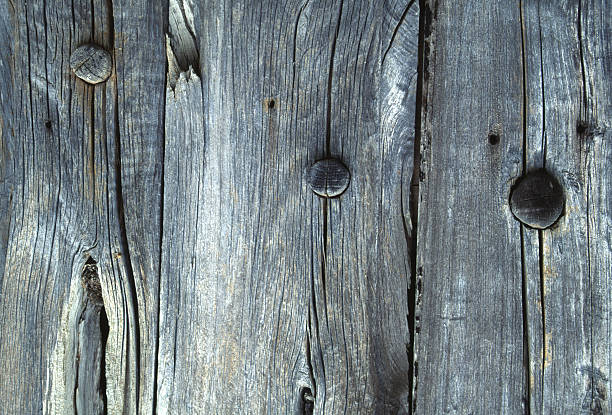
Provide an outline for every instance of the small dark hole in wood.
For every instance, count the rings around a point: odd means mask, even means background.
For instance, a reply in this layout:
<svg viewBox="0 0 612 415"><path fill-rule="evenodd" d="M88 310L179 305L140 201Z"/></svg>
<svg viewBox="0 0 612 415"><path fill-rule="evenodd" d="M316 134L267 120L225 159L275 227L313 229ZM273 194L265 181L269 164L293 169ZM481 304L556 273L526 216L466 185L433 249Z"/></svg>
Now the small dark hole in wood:
<svg viewBox="0 0 612 415"><path fill-rule="evenodd" d="M268 107L269 109L273 109L275 106L275 101L274 99L270 99L268 103Z"/></svg>
<svg viewBox="0 0 612 415"><path fill-rule="evenodd" d="M45 122L45 126L47 129L51 129L52 127L52 121L48 120Z"/></svg>
<svg viewBox="0 0 612 415"><path fill-rule="evenodd" d="M584 121L579 121L577 125L577 133L581 135L583 135L587 133L589 129L589 128L588 124Z"/></svg>
<svg viewBox="0 0 612 415"><path fill-rule="evenodd" d="M494 145L495 145L499 144L500 140L500 138L499 134L494 133L490 133L488 137L489 144Z"/></svg>
<svg viewBox="0 0 612 415"><path fill-rule="evenodd" d="M313 414L314 408L314 401L315 399L310 388L303 388L301 392L302 403L303 413L305 415L309 415Z"/></svg>

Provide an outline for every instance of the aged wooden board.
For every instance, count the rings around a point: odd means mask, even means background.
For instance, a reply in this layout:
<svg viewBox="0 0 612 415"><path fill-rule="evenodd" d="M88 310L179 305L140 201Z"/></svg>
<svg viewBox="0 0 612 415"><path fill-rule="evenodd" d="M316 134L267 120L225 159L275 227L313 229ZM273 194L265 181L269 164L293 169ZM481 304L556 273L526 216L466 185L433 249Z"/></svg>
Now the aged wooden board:
<svg viewBox="0 0 612 415"><path fill-rule="evenodd" d="M0 414L350 413L379 414L612 413L609 401L612 352L612 219L610 159L612 5L606 0L523 1L512 5L495 1L390 0L124 1L0 1L0 235ZM510 190L524 173L545 167L564 188L565 206L560 220L549 229L536 230L520 224L509 210ZM310 165L330 156L341 161L351 173L347 189L337 198L319 198L308 185ZM71 72L70 56L80 46L91 42L109 51L111 76L94 86Z"/></svg>
<svg viewBox="0 0 612 415"><path fill-rule="evenodd" d="M265 413L409 412L410 348L408 289L410 280L411 224L408 200L414 137L418 24L418 5L414 2L267 2L222 4L218 2L32 2L1 2L2 57L0 199L0 344L2 373L19 377L0 376L0 402L7 413ZM332 155L341 159L351 168L352 184L340 199L324 203L306 184L306 169L317 159ZM93 42L108 50L112 58L111 77L93 87L71 73L70 56L78 46ZM103 303L90 300L91 291L101 291Z"/></svg>
<svg viewBox="0 0 612 415"><path fill-rule="evenodd" d="M522 85L520 12L518 4L511 8L504 2L477 1L461 2L429 1L423 11L428 29L424 34L423 105L420 149L421 153L417 245L417 333L415 357L415 391L413 399L416 414L519 414L525 411L524 398L527 388L523 344L522 281L520 225L512 216L508 204L510 187L514 178L520 175L522 164Z"/></svg>
<svg viewBox="0 0 612 415"><path fill-rule="evenodd" d="M556 226L544 231L525 230L525 245L538 246L537 250L527 248L526 263L528 321L530 348L530 408L532 413L610 413L611 407L609 402L611 345L610 278L611 268L610 231L611 211L609 194L611 185L609 133L611 104L610 47L612 12L606 1L592 2L569 1L556 3L540 2L526 2L523 7L525 51L526 101L526 169L545 168L563 183L566 202L564 214Z"/></svg>
<svg viewBox="0 0 612 415"><path fill-rule="evenodd" d="M3 272L0 281L0 347L3 375L0 379L0 400L5 413L125 413L152 412L155 371L160 234L161 143L163 136L163 97L165 92L164 17L167 7L156 10L144 5L101 2L56 2L2 2L2 40L7 52L2 61L2 150L2 233L6 254L2 250ZM84 83L70 71L69 56L81 43L95 42L113 52L114 70L108 81L95 87ZM82 273L85 262L93 259L102 284L104 307L89 308L83 305Z"/></svg>
<svg viewBox="0 0 612 415"><path fill-rule="evenodd" d="M406 195L411 173L417 47L418 7L404 2L382 5L372 2L265 2L225 5L214 2L191 6L184 2L171 7L183 10L186 21L171 23L168 59L171 70L166 97L166 124L158 401L160 413L337 413L408 412L409 384L409 345L407 292L410 273L409 248L403 222L410 224L409 212L403 211L401 195ZM341 158L351 170L351 183L346 193L329 203L317 197L307 184L307 168L318 159L330 156ZM194 61L190 45L180 42L191 29L199 44L199 68ZM380 234L370 234L378 226Z"/></svg>

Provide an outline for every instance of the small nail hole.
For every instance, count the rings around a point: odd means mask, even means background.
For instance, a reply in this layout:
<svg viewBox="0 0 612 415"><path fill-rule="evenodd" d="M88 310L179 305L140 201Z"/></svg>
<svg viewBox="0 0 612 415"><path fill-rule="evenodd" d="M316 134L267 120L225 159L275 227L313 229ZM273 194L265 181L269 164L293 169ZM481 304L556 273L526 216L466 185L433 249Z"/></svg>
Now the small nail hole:
<svg viewBox="0 0 612 415"><path fill-rule="evenodd" d="M579 121L577 125L577 133L581 135L587 133L588 129L588 124L584 121Z"/></svg>
<svg viewBox="0 0 612 415"><path fill-rule="evenodd" d="M45 123L45 127L48 129L51 129L52 125L52 121L51 120L47 120Z"/></svg>
<svg viewBox="0 0 612 415"><path fill-rule="evenodd" d="M269 109L273 109L275 106L275 101L274 99L270 99L268 103L268 107Z"/></svg>
<svg viewBox="0 0 612 415"><path fill-rule="evenodd" d="M499 134L494 133L490 133L492 134L489 134L488 139L490 145L495 145L499 144L500 140L500 138Z"/></svg>

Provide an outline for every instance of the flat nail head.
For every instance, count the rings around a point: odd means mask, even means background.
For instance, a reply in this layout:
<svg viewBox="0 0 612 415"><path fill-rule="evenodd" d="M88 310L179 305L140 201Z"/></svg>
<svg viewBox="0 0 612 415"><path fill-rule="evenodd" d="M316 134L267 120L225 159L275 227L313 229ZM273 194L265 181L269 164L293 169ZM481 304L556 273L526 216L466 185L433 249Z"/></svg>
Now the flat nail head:
<svg viewBox="0 0 612 415"><path fill-rule="evenodd" d="M510 204L511 210L516 219L529 227L537 229L545 229L553 225L558 219L562 213L564 205L564 195L562 187L554 177L544 170L539 170L529 173L522 177L513 188L511 193Z"/></svg>
<svg viewBox="0 0 612 415"><path fill-rule="evenodd" d="M72 54L70 58L70 66L75 75L84 81L91 84L96 84L104 81L111 75L112 58L108 51L98 45L90 43L78 47Z"/></svg>
<svg viewBox="0 0 612 415"><path fill-rule="evenodd" d="M307 174L308 184L319 197L332 198L340 196L348 187L350 180L350 173L348 169L340 160L333 158L326 158L315 162L310 168Z"/></svg>

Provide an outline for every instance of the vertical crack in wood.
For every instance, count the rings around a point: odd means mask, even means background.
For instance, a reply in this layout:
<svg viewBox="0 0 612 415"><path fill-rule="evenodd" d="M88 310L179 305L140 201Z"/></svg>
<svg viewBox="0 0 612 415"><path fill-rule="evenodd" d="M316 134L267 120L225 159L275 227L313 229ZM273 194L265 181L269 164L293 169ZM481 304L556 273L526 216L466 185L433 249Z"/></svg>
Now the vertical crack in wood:
<svg viewBox="0 0 612 415"><path fill-rule="evenodd" d="M191 68L201 78L199 51L199 47L197 37L195 33L193 11L186 0L170 0L168 4L168 30L166 47L167 51L168 63L166 74L169 85L174 90L180 72L186 72Z"/></svg>
<svg viewBox="0 0 612 415"><path fill-rule="evenodd" d="M138 303L136 291L136 287L130 254L126 228L122 184L121 153L118 93L118 78L115 83L114 99L115 125L115 174L116 196L115 201L118 214L118 224L120 236L121 257L126 271L127 285L129 296L127 307L127 313L126 317L128 325L131 319L133 324L134 356L135 371L134 375L135 405L135 412L139 413L140 381L140 327L137 307ZM126 365L126 380L125 385L126 389L124 393L128 395L129 377L129 365ZM127 352L129 357L130 343L130 336L127 336L126 343ZM134 411L126 407L124 411L129 414ZM128 405L129 399L126 399L124 404ZM114 22L111 22L111 27L114 27Z"/></svg>
<svg viewBox="0 0 612 415"><path fill-rule="evenodd" d="M527 387L525 397L525 411L526 415L531 414L531 371L530 352L529 331L527 323L529 319L528 309L527 274L526 266L525 243L524 233L525 231L524 227L521 223L520 228L521 263L522 282L521 286L522 304L523 332L523 364L525 368L525 384Z"/></svg>
<svg viewBox="0 0 612 415"><path fill-rule="evenodd" d="M386 57L392 46L399 30L407 15L409 10L415 2L415 0L410 0L408 4L405 8L401 16L392 33L391 38L387 47L383 55L381 62L381 67L384 66L385 61Z"/></svg>
<svg viewBox="0 0 612 415"><path fill-rule="evenodd" d="M525 413L530 415L532 402L530 385L531 381L531 359L529 345L529 306L528 302L526 260L524 249L524 227L521 223L520 228L521 258L522 281L521 285L522 305L523 335L523 356L525 380L524 385L526 385L525 398ZM527 158L527 147L528 143L527 132L527 113L528 109L527 92L527 75L526 44L525 21L523 1L519 0L519 10L521 37L522 86L522 138L523 144L522 173L526 174ZM543 284L542 261L540 258L540 278L541 284ZM544 310L544 299L542 290L542 310ZM543 330L542 337L546 334L543 320ZM540 240L540 254L542 253L541 238ZM543 319L544 321L544 313L542 313ZM541 378L543 383L544 376Z"/></svg>
<svg viewBox="0 0 612 415"><path fill-rule="evenodd" d="M538 17L538 28L539 32L538 34L539 42L540 64L541 102L542 104L542 152L542 167L545 168L546 166L547 140L546 129L546 113L545 92L544 88L545 84L544 75L543 60L542 37L541 22L540 5L539 1L537 5Z"/></svg>
<svg viewBox="0 0 612 415"><path fill-rule="evenodd" d="M338 10L338 16L334 35L332 41L330 56L330 59L328 75L327 104L326 131L326 157L331 157L331 153L330 149L331 143L331 128L332 106L332 95L333 73L335 56L337 39L339 34L342 16L343 0L341 0Z"/></svg>
<svg viewBox="0 0 612 415"><path fill-rule="evenodd" d="M595 355L594 347L593 318L594 314L593 305L593 296L591 266L591 258L590 247L591 243L590 228L590 199L591 175L588 166L588 150L585 153L585 170L587 173L586 198L586 223L587 277L589 285L590 307L590 314L591 319L590 330L590 353L591 367L595 369L594 353ZM584 48L582 30L582 0L578 0L577 23L577 28L579 47L579 53L582 83L582 95L581 118L582 122L590 126L591 124L588 112L588 95L585 64L584 59ZM591 409L596 403L595 387L591 387ZM594 373L592 371L589 375L591 385L595 385Z"/></svg>
<svg viewBox="0 0 612 415"><path fill-rule="evenodd" d="M416 413L418 382L418 373L417 340L420 329L420 309L422 268L418 266L417 246L418 242L418 226L421 168L421 163L423 156L423 146L422 139L427 117L427 101L430 76L429 72L429 61L432 44L432 28L436 4L431 5L429 0L419 0L419 28L415 119L415 136L413 162L413 169L410 188L409 203L412 229L410 236L403 217L404 229L408 245L411 249L411 278L408 295L408 305L409 311L408 322L410 333L410 342L407 349L409 364L409 414ZM402 197L402 214L404 213L403 196Z"/></svg>
<svg viewBox="0 0 612 415"><path fill-rule="evenodd" d="M306 362L311 388L303 387L300 392L300 400L301 398L300 407L302 414L307 415L311 415L313 411L316 394L316 385L312 363L310 341L310 332L309 328L311 325L311 314L309 309L308 314L305 341L305 348Z"/></svg>
<svg viewBox="0 0 612 415"><path fill-rule="evenodd" d="M410 343L406 346L409 364L408 369L409 395L408 399L409 415L415 411L416 392L416 374L414 369L415 361L415 348L417 332L417 320L416 316L417 308L416 301L418 297L417 292L417 257L419 186L421 151L421 132L423 112L425 110L423 97L425 48L424 47L426 29L430 31L431 19L431 13L425 0L419 0L419 25L417 67L417 78L414 127L415 137L413 152L413 168L410 185L409 204L408 208L410 212L411 228L410 233L406 224L403 190L403 186L400 187L400 195L402 219L407 246L410 251L411 270L408 292L408 326L410 334ZM404 19L413 2L412 0L401 18ZM384 61L393 41L393 37L385 54L382 62L384 65ZM404 166L402 163L402 178Z"/></svg>
<svg viewBox="0 0 612 415"><path fill-rule="evenodd" d="M103 300L101 283L98 272L98 266L96 261L89 257L84 266L80 277L81 287L78 299L74 306L78 311L75 327L74 352L74 389L72 393L73 406L75 413L98 415L104 415L107 411L105 360L105 352L109 329L108 321Z"/></svg>

